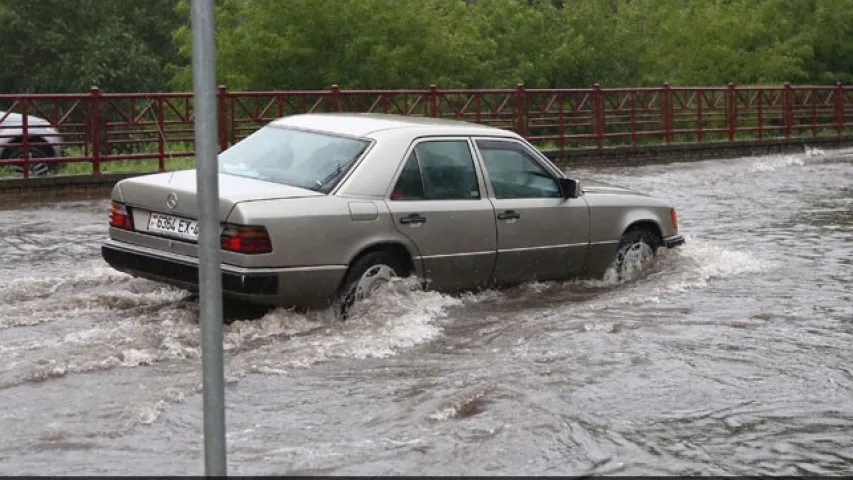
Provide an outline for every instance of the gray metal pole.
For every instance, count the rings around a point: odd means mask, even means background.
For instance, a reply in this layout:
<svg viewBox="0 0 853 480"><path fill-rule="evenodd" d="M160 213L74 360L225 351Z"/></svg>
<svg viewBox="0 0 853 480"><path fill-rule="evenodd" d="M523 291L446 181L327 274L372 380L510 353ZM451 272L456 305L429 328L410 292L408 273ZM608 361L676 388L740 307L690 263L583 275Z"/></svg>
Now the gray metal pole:
<svg viewBox="0 0 853 480"><path fill-rule="evenodd" d="M195 105L195 137L200 228L199 247L199 282L202 347L205 474L209 476L226 476L225 416L222 329L223 318L221 270L218 171L218 159L215 63L214 0L192 0L191 16L192 36L192 62Z"/></svg>

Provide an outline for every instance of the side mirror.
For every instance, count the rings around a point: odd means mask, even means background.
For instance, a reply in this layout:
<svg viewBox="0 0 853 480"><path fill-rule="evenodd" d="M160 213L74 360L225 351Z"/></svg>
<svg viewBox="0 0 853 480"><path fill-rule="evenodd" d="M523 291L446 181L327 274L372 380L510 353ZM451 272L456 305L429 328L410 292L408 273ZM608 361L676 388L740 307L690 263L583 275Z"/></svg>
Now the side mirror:
<svg viewBox="0 0 853 480"><path fill-rule="evenodd" d="M576 198L579 196L581 191L579 182L577 180L569 178L559 178L559 185L562 195L564 199Z"/></svg>

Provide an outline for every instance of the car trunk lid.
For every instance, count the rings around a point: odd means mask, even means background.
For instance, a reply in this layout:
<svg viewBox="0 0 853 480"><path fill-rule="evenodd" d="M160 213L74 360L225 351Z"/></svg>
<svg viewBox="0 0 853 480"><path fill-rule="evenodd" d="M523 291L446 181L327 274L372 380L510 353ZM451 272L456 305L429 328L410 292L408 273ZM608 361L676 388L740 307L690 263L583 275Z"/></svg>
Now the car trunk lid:
<svg viewBox="0 0 853 480"><path fill-rule="evenodd" d="M119 183L119 189L123 201L130 206L147 210L186 218L197 219L199 210L197 198L196 170L186 170L142 176L124 180ZM249 201L320 196L325 194L305 189L267 181L226 174L219 174L219 220L224 222L236 203Z"/></svg>

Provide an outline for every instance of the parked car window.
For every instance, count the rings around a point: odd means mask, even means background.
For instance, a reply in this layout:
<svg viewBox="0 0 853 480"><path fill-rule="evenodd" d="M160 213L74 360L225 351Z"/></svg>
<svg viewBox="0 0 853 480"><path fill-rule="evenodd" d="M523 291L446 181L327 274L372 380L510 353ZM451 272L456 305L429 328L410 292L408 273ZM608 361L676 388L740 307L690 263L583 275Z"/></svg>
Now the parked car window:
<svg viewBox="0 0 853 480"><path fill-rule="evenodd" d="M479 184L472 156L467 141L460 140L450 141L425 141L418 144L414 150L420 162L426 199L432 200L480 199L480 193Z"/></svg>
<svg viewBox="0 0 853 480"><path fill-rule="evenodd" d="M352 138L273 126L266 126L250 135L219 155L220 168L223 173L276 182L328 193L353 165L369 145L369 141Z"/></svg>
<svg viewBox="0 0 853 480"><path fill-rule="evenodd" d="M391 196L391 200L421 200L425 199L424 189L421 171L417 156L414 151L409 156L401 172Z"/></svg>
<svg viewBox="0 0 853 480"><path fill-rule="evenodd" d="M496 197L500 199L517 198L544 198L561 197L558 181L521 146L513 142L484 140L478 140L476 143L482 157Z"/></svg>

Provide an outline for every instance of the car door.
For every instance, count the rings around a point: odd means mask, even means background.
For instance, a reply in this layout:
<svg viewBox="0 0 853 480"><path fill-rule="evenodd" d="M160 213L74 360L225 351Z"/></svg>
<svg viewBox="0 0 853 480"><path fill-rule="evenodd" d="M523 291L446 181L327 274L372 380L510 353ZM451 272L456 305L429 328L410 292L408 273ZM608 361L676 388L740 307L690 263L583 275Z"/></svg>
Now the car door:
<svg viewBox="0 0 853 480"><path fill-rule="evenodd" d="M507 284L537 280L545 281L568 278L582 272L589 241L589 215L587 203L581 198L564 198L560 189L557 172L548 166L524 143L510 139L495 139L477 138L475 142L477 152L483 164L496 214L498 251L494 273L494 283Z"/></svg>
<svg viewBox="0 0 853 480"><path fill-rule="evenodd" d="M492 203L484 194L482 173L474 159L472 146L468 138L425 138L416 141L410 149L386 202L394 219L397 229L417 246L423 263L425 276L433 289L454 290L484 287L488 284L494 265L497 247L496 222Z"/></svg>

